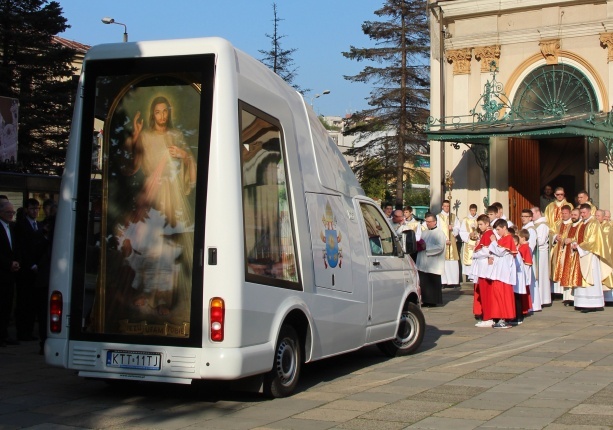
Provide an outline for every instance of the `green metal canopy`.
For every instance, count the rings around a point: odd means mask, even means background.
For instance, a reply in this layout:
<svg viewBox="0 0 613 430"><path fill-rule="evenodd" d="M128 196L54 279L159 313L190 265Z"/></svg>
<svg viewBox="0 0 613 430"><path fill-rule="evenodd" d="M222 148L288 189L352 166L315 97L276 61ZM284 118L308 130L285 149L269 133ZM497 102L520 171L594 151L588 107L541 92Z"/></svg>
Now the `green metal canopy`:
<svg viewBox="0 0 613 430"><path fill-rule="evenodd" d="M522 120L513 121L508 119L495 122L484 123L448 125L442 124L436 127L431 127L426 133L428 140L455 142L471 144L488 144L491 137L556 138L581 136L602 139L606 146L608 140L613 140L613 118L611 113L571 115L549 119L543 118L529 122Z"/></svg>
<svg viewBox="0 0 613 430"><path fill-rule="evenodd" d="M613 113L598 112L598 104L595 92L588 78L579 70L569 64L561 64L541 66L529 73L519 86L515 95L515 101L512 105L503 90L503 85L495 79L498 69L494 60L490 64L491 79L484 86L484 92L468 115L447 117L439 119L430 117L426 126L426 134L429 140L460 143L466 144L475 154L478 163L488 179L489 142L491 137L557 138L570 137L585 137L589 139L601 139L606 149L606 161L608 169L613 169Z"/></svg>
<svg viewBox="0 0 613 430"><path fill-rule="evenodd" d="M613 112L606 113L598 112L599 108L596 94L589 80L581 71L567 64L545 65L531 71L520 84L514 97L515 101L512 105L503 90L503 85L495 79L499 68L494 60L490 64L491 79L484 86L484 92L468 115L446 117L438 119L430 117L425 128L427 139L436 141L451 142L457 150L460 143L465 144L474 155L476 163L482 170L488 191L488 195L484 200L484 204L488 205L490 183L490 137L521 137L529 139L543 139L571 137L583 137L589 139L600 139L606 149L605 161L608 169L613 171Z"/></svg>

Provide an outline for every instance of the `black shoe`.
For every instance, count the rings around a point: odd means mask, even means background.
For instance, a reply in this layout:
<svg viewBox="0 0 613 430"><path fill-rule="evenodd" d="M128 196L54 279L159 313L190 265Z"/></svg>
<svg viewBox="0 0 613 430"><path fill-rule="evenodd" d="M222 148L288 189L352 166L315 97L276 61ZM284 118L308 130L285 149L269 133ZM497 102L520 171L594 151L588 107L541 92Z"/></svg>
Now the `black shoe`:
<svg viewBox="0 0 613 430"><path fill-rule="evenodd" d="M595 312L602 311L605 309L601 307L599 308L585 308L580 311L583 313L590 313Z"/></svg>
<svg viewBox="0 0 613 430"><path fill-rule="evenodd" d="M12 339L8 338L6 339L5 339L3 343L6 345L20 345L20 342L17 340Z"/></svg>

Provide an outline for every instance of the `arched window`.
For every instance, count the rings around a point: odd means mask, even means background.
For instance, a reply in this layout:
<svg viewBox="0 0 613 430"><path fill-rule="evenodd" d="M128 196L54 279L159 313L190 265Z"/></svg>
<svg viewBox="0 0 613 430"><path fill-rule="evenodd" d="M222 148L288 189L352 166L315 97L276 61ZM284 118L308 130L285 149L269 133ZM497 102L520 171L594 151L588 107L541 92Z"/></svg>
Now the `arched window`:
<svg viewBox="0 0 613 430"><path fill-rule="evenodd" d="M559 64L555 65L544 65L530 72L518 87L513 103L514 110L524 119L562 117L567 115L594 112L598 111L598 104L594 88L586 76L578 69L567 64Z"/></svg>

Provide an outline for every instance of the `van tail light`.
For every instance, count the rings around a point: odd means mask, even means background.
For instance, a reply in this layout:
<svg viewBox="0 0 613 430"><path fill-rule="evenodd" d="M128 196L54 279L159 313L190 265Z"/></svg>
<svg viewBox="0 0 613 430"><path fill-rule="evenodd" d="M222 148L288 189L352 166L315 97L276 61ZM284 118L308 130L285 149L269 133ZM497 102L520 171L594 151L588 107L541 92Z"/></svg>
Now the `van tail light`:
<svg viewBox="0 0 613 430"><path fill-rule="evenodd" d="M210 340L216 342L220 342L224 340L225 309L224 300L220 298L216 297L210 300L209 312L210 312L209 318L210 320Z"/></svg>
<svg viewBox="0 0 613 430"><path fill-rule="evenodd" d="M53 333L60 333L62 328L62 324L63 302L62 293L58 291L53 291L50 297L49 327L50 331Z"/></svg>

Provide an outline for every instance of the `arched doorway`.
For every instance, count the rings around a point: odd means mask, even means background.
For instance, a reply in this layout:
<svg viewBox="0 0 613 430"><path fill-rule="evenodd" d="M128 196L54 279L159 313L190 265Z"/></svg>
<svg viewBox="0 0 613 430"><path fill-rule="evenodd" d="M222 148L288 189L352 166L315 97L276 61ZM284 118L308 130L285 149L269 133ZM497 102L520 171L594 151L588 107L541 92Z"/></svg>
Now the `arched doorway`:
<svg viewBox="0 0 613 430"><path fill-rule="evenodd" d="M583 136L556 134L550 136L535 133L535 136L509 137L509 197L510 217L515 221L519 221L521 210L539 204L539 196L544 186L548 184L554 188L560 186L565 188L567 199L571 202L578 191L588 186L585 182L586 160L586 140ZM589 79L579 69L567 64L542 65L529 73L519 85L513 101L513 115L518 119L535 126L542 121L563 120L599 110L596 93Z"/></svg>

